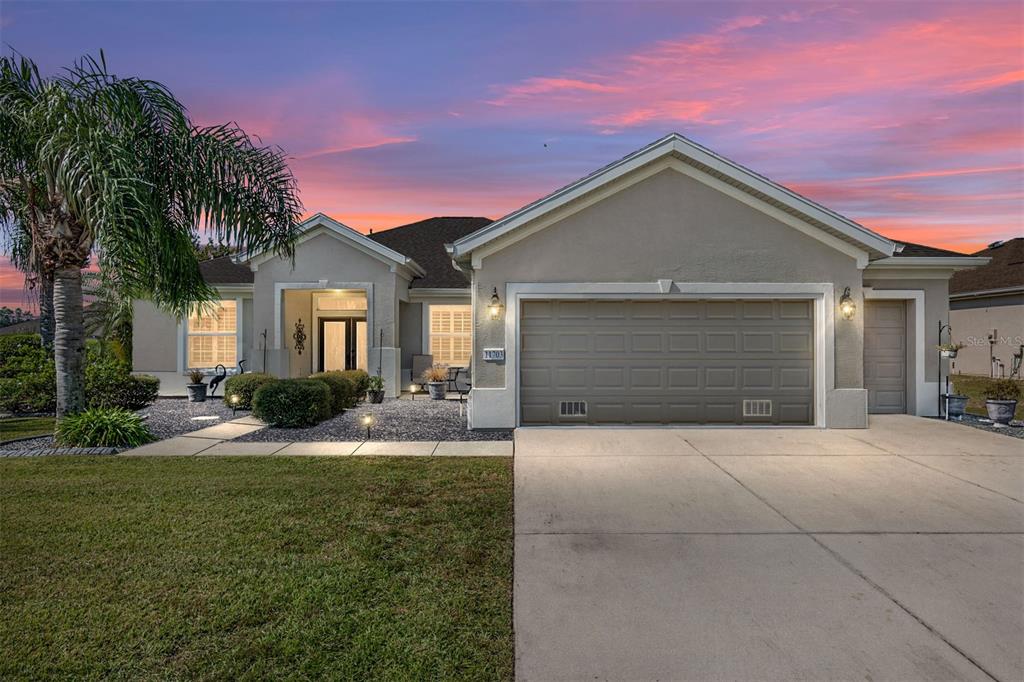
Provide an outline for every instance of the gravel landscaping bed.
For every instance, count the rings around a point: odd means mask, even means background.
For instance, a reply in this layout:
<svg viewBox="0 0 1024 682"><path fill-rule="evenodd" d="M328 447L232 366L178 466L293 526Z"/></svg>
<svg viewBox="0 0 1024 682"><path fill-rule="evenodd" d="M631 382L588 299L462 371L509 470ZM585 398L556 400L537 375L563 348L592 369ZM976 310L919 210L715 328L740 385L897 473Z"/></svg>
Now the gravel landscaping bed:
<svg viewBox="0 0 1024 682"><path fill-rule="evenodd" d="M232 413L232 409L224 404L221 396L194 404L183 398L160 398L153 404L137 412L144 417L149 428L157 438L164 439L183 434L246 416L250 412L239 410L236 415ZM193 419L197 417L216 417L216 419Z"/></svg>
<svg viewBox="0 0 1024 682"><path fill-rule="evenodd" d="M248 411L239 411L233 416L231 408L223 404L220 397L200 403L191 403L185 399L161 398L151 405L138 411L154 435L161 440L218 424L248 415ZM0 457L59 455L80 455L109 454L94 452L89 449L67 448L56 448L51 435L0 444ZM213 417L208 419L193 419L197 417Z"/></svg>
<svg viewBox="0 0 1024 682"><path fill-rule="evenodd" d="M1024 439L1024 422L1017 421L1011 422L1010 426L998 426L994 424L989 420L980 416L966 413L961 420L949 420L951 421L970 426L982 430L1020 439Z"/></svg>
<svg viewBox="0 0 1024 682"><path fill-rule="evenodd" d="M484 431L469 431L466 426L465 407L463 404L463 416L459 416L459 403L455 401L435 401L425 398L414 400L389 399L380 404L362 403L357 407L313 427L300 429L268 428L234 439L236 441L262 442L299 441L366 441L366 428L359 421L366 412L373 413L375 423L371 430L370 441L487 441L512 439L512 430Z"/></svg>

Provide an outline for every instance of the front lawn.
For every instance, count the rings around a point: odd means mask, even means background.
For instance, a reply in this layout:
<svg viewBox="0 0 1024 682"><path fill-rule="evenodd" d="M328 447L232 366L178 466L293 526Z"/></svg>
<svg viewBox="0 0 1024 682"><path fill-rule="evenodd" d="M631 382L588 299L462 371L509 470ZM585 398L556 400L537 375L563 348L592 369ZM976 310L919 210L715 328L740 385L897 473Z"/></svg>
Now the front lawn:
<svg viewBox="0 0 1024 682"><path fill-rule="evenodd" d="M0 419L0 443L16 439L38 436L52 435L55 427L55 417L13 417Z"/></svg>
<svg viewBox="0 0 1024 682"><path fill-rule="evenodd" d="M987 411L985 405L985 399L983 395L986 387L992 380L986 377L965 375L951 375L950 380L959 394L968 396L967 412L987 417ZM1016 420L1024 420L1024 400L1019 400L1015 414ZM1018 384L1024 392L1024 381L1018 381Z"/></svg>
<svg viewBox="0 0 1024 682"><path fill-rule="evenodd" d="M0 678L183 678L511 679L513 664L512 613L512 477L509 459L289 458L40 458L0 462Z"/></svg>

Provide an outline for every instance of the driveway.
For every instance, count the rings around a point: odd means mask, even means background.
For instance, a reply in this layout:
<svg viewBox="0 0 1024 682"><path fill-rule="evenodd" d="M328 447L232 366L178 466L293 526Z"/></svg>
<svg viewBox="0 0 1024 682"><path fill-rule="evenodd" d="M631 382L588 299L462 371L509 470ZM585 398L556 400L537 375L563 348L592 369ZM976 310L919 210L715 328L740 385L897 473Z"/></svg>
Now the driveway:
<svg viewBox="0 0 1024 682"><path fill-rule="evenodd" d="M802 429L520 429L515 436L515 618L517 677L531 680L588 679L732 680L777 679L937 680L942 679L1024 679L1024 444L1019 440L958 425L906 416L879 416L867 430L825 431Z"/></svg>

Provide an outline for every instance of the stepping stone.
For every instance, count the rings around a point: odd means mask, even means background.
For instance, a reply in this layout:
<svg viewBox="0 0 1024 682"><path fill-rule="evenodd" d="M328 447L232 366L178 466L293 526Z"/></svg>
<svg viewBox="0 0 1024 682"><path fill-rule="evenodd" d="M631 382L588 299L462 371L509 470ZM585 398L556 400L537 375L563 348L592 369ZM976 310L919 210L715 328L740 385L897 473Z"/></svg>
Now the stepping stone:
<svg viewBox="0 0 1024 682"><path fill-rule="evenodd" d="M124 456L190 456L195 455L220 442L216 440L178 436L146 445L120 453Z"/></svg>

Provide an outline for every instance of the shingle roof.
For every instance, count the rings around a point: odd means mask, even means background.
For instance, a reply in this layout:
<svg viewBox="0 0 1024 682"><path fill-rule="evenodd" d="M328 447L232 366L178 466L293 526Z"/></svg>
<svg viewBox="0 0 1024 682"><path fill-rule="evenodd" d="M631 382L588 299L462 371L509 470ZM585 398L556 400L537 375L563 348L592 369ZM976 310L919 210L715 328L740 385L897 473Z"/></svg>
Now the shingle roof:
<svg viewBox="0 0 1024 682"><path fill-rule="evenodd" d="M222 256L199 262L199 267L204 280L209 284L251 284L254 280L252 271L248 266L235 263L230 256Z"/></svg>
<svg viewBox="0 0 1024 682"><path fill-rule="evenodd" d="M469 280L464 274L455 269L444 246L491 223L490 219L482 217L435 217L370 234L369 238L416 261L427 272L424 277L413 280L411 288L468 288Z"/></svg>
<svg viewBox="0 0 1024 682"><path fill-rule="evenodd" d="M1024 287L1024 237L1019 237L994 244L972 255L992 258L990 263L978 268L955 272L950 281L949 290L951 294L958 294L1011 288Z"/></svg>
<svg viewBox="0 0 1024 682"><path fill-rule="evenodd" d="M892 240L903 247L902 251L894 253L894 257L963 257L967 255L962 253L914 243Z"/></svg>

